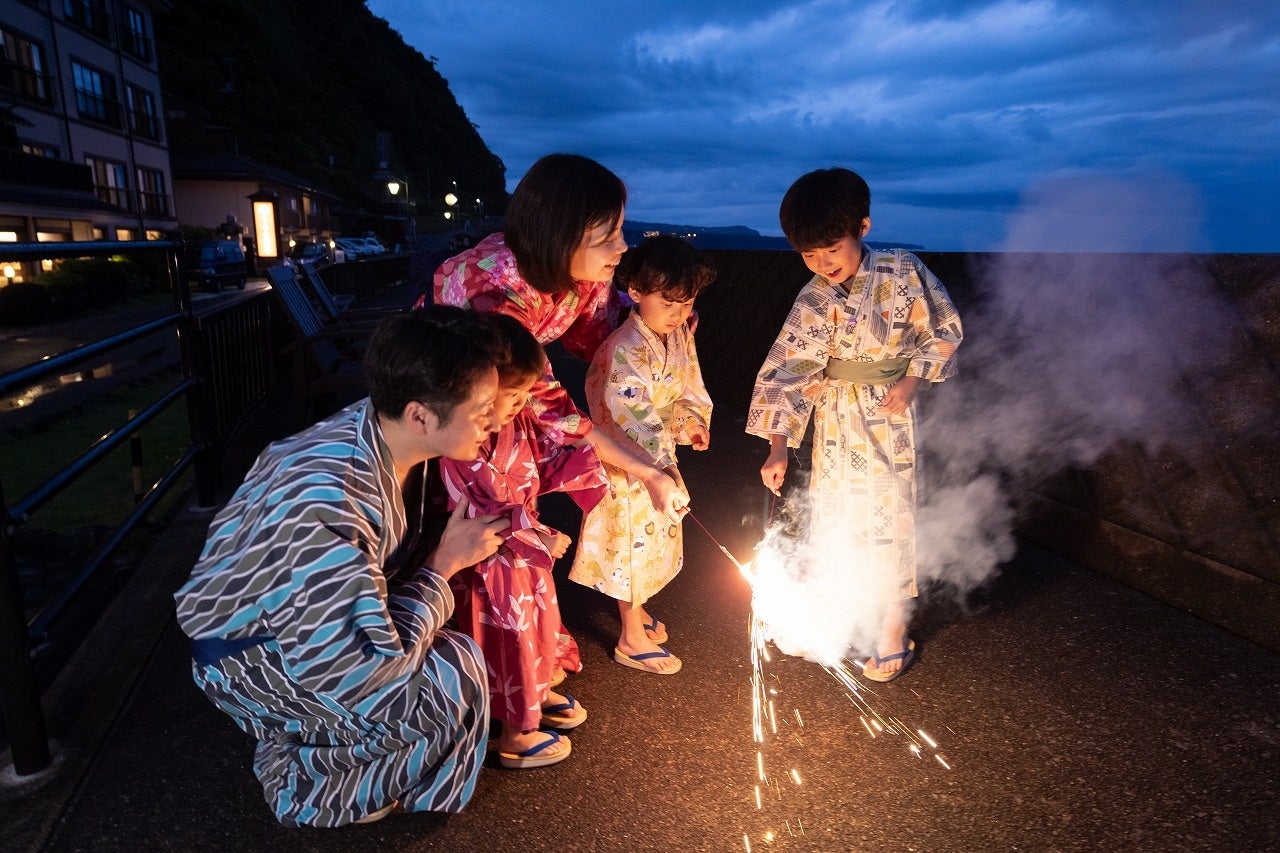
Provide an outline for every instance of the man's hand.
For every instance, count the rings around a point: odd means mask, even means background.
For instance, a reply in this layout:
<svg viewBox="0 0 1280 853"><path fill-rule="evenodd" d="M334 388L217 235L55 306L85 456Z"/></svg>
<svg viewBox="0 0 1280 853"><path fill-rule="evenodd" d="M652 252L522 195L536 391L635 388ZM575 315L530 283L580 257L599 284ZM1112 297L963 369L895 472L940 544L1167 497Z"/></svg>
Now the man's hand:
<svg viewBox="0 0 1280 853"><path fill-rule="evenodd" d="M550 534L539 531L538 535L550 555L555 559L563 557L572 541L570 537L564 533L559 531L552 531Z"/></svg>
<svg viewBox="0 0 1280 853"><path fill-rule="evenodd" d="M484 515L469 519L464 517L470 501L464 496L459 501L449 518L438 546L428 557L427 564L439 574L448 579L462 569L473 565L495 553L503 541L502 531L510 527L510 518L499 515Z"/></svg>

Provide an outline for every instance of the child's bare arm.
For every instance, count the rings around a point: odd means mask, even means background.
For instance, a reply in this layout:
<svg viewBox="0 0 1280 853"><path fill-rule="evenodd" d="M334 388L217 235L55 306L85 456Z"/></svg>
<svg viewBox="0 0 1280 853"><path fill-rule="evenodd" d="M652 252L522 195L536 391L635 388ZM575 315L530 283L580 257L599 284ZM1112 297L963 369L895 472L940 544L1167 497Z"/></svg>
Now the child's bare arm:
<svg viewBox="0 0 1280 853"><path fill-rule="evenodd" d="M548 528L548 532L538 531L538 535L550 555L555 559L563 557L572 541L568 535L562 532Z"/></svg>
<svg viewBox="0 0 1280 853"><path fill-rule="evenodd" d="M783 483L788 465L788 456L787 437L782 434L770 434L770 454L761 469L762 480L765 486L776 495L780 495L780 488Z"/></svg>

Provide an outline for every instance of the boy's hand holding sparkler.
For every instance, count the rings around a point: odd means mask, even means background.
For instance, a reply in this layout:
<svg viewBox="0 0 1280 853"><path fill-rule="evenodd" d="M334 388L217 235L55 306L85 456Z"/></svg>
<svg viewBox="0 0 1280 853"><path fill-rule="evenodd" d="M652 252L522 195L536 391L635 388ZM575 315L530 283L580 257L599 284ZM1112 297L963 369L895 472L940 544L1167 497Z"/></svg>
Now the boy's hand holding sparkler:
<svg viewBox="0 0 1280 853"><path fill-rule="evenodd" d="M788 452L786 436L781 434L772 434L770 438L771 444L770 454L760 470L763 483L775 496L780 496L780 490L783 483L788 465Z"/></svg>

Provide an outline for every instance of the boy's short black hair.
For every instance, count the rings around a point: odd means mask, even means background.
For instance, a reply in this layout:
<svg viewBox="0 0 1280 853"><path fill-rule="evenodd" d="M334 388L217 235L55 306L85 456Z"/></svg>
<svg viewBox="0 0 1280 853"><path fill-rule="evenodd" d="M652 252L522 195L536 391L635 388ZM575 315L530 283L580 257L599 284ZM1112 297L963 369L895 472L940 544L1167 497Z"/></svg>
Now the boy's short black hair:
<svg viewBox="0 0 1280 853"><path fill-rule="evenodd" d="M410 402L418 400L434 413L442 426L447 425L456 406L469 398L475 381L484 373L502 364L510 358L505 341L491 322L474 311L446 305L429 305L424 308L393 316L383 321L373 333L364 356L364 370L373 407L380 414L399 419Z"/></svg>
<svg viewBox="0 0 1280 853"><path fill-rule="evenodd" d="M785 194L780 206L779 217L782 229L794 249L802 251L831 246L849 235L860 240L862 221L870 216L870 190L865 180L855 172L844 168L829 168L807 173L795 181Z"/></svg>
<svg viewBox="0 0 1280 853"><path fill-rule="evenodd" d="M534 335L517 319L509 315L495 312L486 315L506 343L509 351L509 358L498 368L500 384L506 386L518 385L530 379L541 377L546 371L547 359L545 351Z"/></svg>
<svg viewBox="0 0 1280 853"><path fill-rule="evenodd" d="M572 290L573 280L569 271L572 257L587 231L604 224L612 230L619 224L627 199L625 184L614 173L590 158L572 154L557 153L541 157L527 172L514 190L505 215L503 235L516 260L518 270L527 282L541 292L555 294Z"/></svg>
<svg viewBox="0 0 1280 853"><path fill-rule="evenodd" d="M717 271L710 259L684 239L671 235L658 235L647 239L624 255L615 274L615 282L623 287L633 289L642 294L659 293L671 301L682 302L693 298L715 279Z"/></svg>

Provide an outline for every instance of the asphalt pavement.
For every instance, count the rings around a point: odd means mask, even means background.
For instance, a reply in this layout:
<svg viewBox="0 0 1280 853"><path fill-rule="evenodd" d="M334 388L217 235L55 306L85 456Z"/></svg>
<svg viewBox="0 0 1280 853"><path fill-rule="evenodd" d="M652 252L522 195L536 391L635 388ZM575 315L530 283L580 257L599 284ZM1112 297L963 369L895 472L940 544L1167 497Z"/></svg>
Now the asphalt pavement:
<svg viewBox="0 0 1280 853"><path fill-rule="evenodd" d="M0 783L6 849L67 851L110 850L708 851L1053 850L1273 850L1280 847L1280 656L1043 551L1024 545L995 582L962 598L926 590L913 632L920 655L906 677L860 694L878 716L879 732L838 682L814 663L775 652L766 672L779 729L759 748L752 738L749 586L715 545L686 523L686 568L650 607L669 625L671 649L685 660L681 673L665 678L623 668L610 660L617 629L613 603L558 576L565 621L581 643L586 669L564 685L590 709L590 719L572 734L574 754L560 766L524 771L501 770L491 754L470 805L458 816L395 813L377 824L333 830L284 829L275 822L251 770L253 742L200 695L190 678L185 643L173 623L170 595L186 574L202 541L209 513L188 511L100 624L95 641L46 698L60 753L55 768L40 778ZM685 454L684 468L698 518L732 553L747 555L758 536L765 504L756 473L764 443L742 436L740 420L718 412L711 451ZM543 509L546 519L573 532L577 516L569 502L554 500Z"/></svg>

